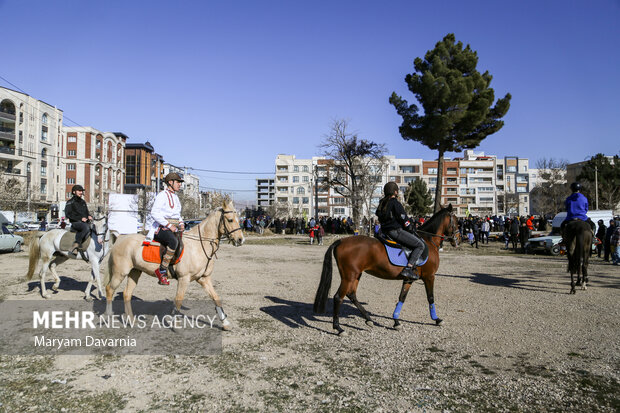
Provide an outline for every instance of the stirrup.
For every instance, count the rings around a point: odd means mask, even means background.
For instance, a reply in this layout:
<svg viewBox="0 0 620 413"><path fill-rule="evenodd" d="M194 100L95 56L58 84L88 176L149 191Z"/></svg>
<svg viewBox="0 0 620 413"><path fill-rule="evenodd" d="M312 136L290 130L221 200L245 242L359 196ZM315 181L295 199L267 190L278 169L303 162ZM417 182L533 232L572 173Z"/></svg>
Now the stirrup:
<svg viewBox="0 0 620 413"><path fill-rule="evenodd" d="M167 278L167 272L165 269L157 268L155 271L155 275L156 275L158 279L158 283L161 285L169 285L170 283Z"/></svg>
<svg viewBox="0 0 620 413"><path fill-rule="evenodd" d="M412 267L406 266L402 271L400 274L401 275L408 281L415 281L419 279L420 279L420 277L415 270L415 267Z"/></svg>

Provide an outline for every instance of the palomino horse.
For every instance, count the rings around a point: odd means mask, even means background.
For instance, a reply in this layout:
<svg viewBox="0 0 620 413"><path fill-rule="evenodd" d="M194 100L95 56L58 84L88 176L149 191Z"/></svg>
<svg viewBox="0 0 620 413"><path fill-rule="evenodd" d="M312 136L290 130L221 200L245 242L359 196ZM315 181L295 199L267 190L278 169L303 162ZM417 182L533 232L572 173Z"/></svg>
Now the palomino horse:
<svg viewBox="0 0 620 413"><path fill-rule="evenodd" d="M180 309L186 291L191 281L198 282L215 303L217 312L225 330L231 330L231 325L223 310L221 301L212 284L211 275L213 271L215 254L219 247L220 240L224 236L236 246L242 245L244 240L237 213L231 200L225 200L222 207L209 214L205 220L183 234L184 250L182 260L173 266L178 278L175 302L176 311ZM133 316L131 305L132 294L142 272L155 276L154 271L158 268L159 264L144 261L142 257L142 244L145 237L139 234L132 234L119 237L111 251L109 256L107 269L104 280L106 287L106 314L112 314L112 302L114 293L124 278L128 276L128 280L123 295L127 316Z"/></svg>
<svg viewBox="0 0 620 413"><path fill-rule="evenodd" d="M45 283L46 275L48 268L54 277L53 291L57 291L60 283L60 279L56 271L56 266L72 258L68 255L68 251L61 248L61 238L70 231L62 229L54 229L39 237L34 237L30 245L29 258L29 267L26 279L31 280L38 264L41 263L40 277L41 295L45 298L50 298L51 294L46 290ZM91 300L91 289L95 281L99 292L99 298L103 300L103 291L99 272L101 263L110 248L110 238L114 235L108 230L107 217L103 215L94 219L94 225L89 235L91 239L85 254L91 266L91 277L84 292L85 300ZM83 259L79 254L79 259Z"/></svg>
<svg viewBox="0 0 620 413"><path fill-rule="evenodd" d="M336 260L341 279L340 285L334 297L333 328L342 336L344 332L339 323L339 310L345 296L349 298L362 314L369 326L373 324L369 314L357 299L356 292L361 275L364 271L374 276L387 280L404 279L400 274L404 267L392 265L389 260L384 246L379 240L365 236L355 236L335 241L328 249L325 255L320 283L316 295L314 305L314 311L318 313L324 313L332 279L332 253ZM431 318L439 325L443 321L436 316L433 292L435 274L439 266L438 245L441 239L449 239L452 245L457 247L459 238L457 218L452 214L451 203L447 208L443 208L427 221L418 231L421 236L429 247L429 256L427 262L417 269L424 283L429 304ZM410 288L411 282L404 281L396 308L393 315L394 326L397 330L400 325L398 318L403 304Z"/></svg>
<svg viewBox="0 0 620 413"><path fill-rule="evenodd" d="M565 242L568 259L568 265L567 272L571 272L571 287L570 294L576 294L575 285L580 285L581 285L583 290L587 289L588 276L587 272L593 235L590 225L586 222L581 220L574 220L566 224L565 231L566 238ZM574 275L577 272L577 283L575 284Z"/></svg>

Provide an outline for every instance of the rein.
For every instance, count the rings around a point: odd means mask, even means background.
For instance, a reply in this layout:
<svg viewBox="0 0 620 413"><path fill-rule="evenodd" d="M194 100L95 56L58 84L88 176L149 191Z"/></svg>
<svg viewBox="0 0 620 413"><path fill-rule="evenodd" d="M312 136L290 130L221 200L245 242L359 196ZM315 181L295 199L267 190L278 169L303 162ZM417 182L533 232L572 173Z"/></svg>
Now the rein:
<svg viewBox="0 0 620 413"><path fill-rule="evenodd" d="M457 244L458 246L458 241L456 235L454 234L458 233L458 229L455 229L455 225L453 221L452 220L452 214L449 215L450 219L450 224L449 228L452 234L451 236L441 235L421 230L416 230L416 232L428 235L431 237L435 237L440 238L443 240L454 240Z"/></svg>
<svg viewBox="0 0 620 413"><path fill-rule="evenodd" d="M199 240L202 249L204 254L207 259L206 269L214 256L217 258L216 253L219 248L219 242L223 236L230 240L230 235L241 228L237 228L231 231L229 231L224 222L225 214L231 213L235 213L235 211L227 211L222 209L220 210L221 214L220 221L218 225L218 228L224 227L224 232L218 231L218 238L203 238L202 235L200 225L198 228L198 237L193 235L185 234L184 237L190 239ZM212 249L210 257L207 252L204 245L204 241L208 241L211 245Z"/></svg>

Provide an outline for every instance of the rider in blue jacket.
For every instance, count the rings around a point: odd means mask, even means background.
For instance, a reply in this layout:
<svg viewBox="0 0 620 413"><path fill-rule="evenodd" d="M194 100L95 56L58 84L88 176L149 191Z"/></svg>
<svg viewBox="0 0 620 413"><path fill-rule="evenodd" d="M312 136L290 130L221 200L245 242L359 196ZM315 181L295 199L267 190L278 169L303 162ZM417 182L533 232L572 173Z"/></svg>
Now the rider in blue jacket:
<svg viewBox="0 0 620 413"><path fill-rule="evenodd" d="M581 184L577 182L573 182L570 187L573 193L565 199L565 204L567 215L561 226L561 232L564 239L564 230L567 223L575 219L579 219L585 222L588 219L587 214L589 207L587 198L581 193Z"/></svg>

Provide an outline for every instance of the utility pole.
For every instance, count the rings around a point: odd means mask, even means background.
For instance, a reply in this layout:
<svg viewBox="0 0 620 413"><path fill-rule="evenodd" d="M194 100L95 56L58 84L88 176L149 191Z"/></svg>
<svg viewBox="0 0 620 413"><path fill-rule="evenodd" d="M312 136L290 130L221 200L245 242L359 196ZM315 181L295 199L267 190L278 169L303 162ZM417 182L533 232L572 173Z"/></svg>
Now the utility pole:
<svg viewBox="0 0 620 413"><path fill-rule="evenodd" d="M595 200L596 210L600 209L599 208L598 201L598 168L595 164Z"/></svg>
<svg viewBox="0 0 620 413"><path fill-rule="evenodd" d="M314 165L314 181L315 186L314 190L315 206L315 222L319 223L318 222L318 169L317 165Z"/></svg>

